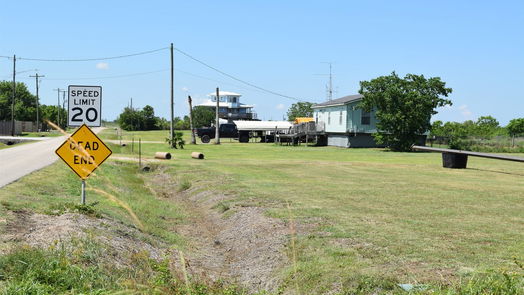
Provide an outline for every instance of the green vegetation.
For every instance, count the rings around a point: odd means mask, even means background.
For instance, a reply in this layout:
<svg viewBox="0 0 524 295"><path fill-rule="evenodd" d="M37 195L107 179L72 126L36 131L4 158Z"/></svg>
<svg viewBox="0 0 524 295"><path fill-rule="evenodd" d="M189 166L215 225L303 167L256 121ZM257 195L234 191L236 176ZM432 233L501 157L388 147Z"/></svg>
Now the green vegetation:
<svg viewBox="0 0 524 295"><path fill-rule="evenodd" d="M106 246L95 242L90 238L72 240L74 248L54 247L47 249L40 249L28 247L22 247L0 257L0 286L2 294L16 295L39 294L148 294L199 295L211 294L220 295L239 295L245 293L233 286L224 286L218 283L214 284L204 284L196 282L190 282L186 284L182 274L173 270L171 266L172 261L165 257L162 261L156 261L149 258L146 253L137 253L129 258L133 266L132 268L118 268L111 264L103 255Z"/></svg>
<svg viewBox="0 0 524 295"><path fill-rule="evenodd" d="M524 259L524 225L523 165L516 163L470 157L467 170L442 169L440 154L426 153L394 153L379 149L344 149L328 147L293 147L268 144L241 144L225 140L221 145L187 145L185 150L172 149L164 143L144 143L142 147L143 157L151 159L156 151L169 151L174 156L172 160L162 162L163 170L176 180L178 191L214 191L232 198L215 204L216 211L233 214L237 206L258 206L268 208L267 215L288 221L292 218L299 224L294 246L285 250L291 261L279 274L283 279L283 289L304 294L318 294L335 289L341 294L407 294L396 284L405 283L423 286L412 294L523 294L524 276L520 264ZM144 225L144 231L178 247L184 247L184 240L173 232L176 225L186 222L186 215L173 200L155 194L147 187L155 173L138 172L137 163L108 160L87 183L89 187L105 191L129 205ZM67 204L79 199L80 187L78 179L63 163L57 163L0 190L0 197L5 211L25 208L49 214L80 210ZM88 202L100 202L91 207L96 214L108 215L131 226L137 226L128 212L100 193L88 189ZM86 268L90 277L100 276L100 284L92 287L104 290L127 290L111 277L119 274L102 268L88 269L94 265L84 262L77 264L70 261L65 264ZM4 283L19 286L44 284L33 275L10 271L6 266L18 261L29 261L18 257L0 265L0 275L11 278ZM155 269L137 275L135 286L153 286L151 282L161 274L177 276ZM162 141L167 136L165 131L123 133L124 139L140 135L146 141ZM137 158L136 149L110 144L115 157ZM200 288L211 290L193 294L237 294L223 286L216 287L199 284ZM194 160L189 156L192 151L205 153L206 160ZM46 252L42 263L51 263L56 256ZM104 130L102 138L112 138L116 130ZM297 273L292 269L292 257L296 255ZM74 288L79 294L84 287L77 284Z"/></svg>
<svg viewBox="0 0 524 295"><path fill-rule="evenodd" d="M292 104L292 106L288 109L287 114L287 116L289 121L293 121L298 117L312 117L313 115L313 111L312 106L315 104L308 102L299 102Z"/></svg>
<svg viewBox="0 0 524 295"><path fill-rule="evenodd" d="M490 116L480 116L476 122L469 120L462 123L436 121L432 124L430 137L430 141L441 145L443 144L453 149L468 150L482 152L503 152L524 153L524 141L515 137L522 135L519 130L520 126L519 119L511 120L507 127L500 127L498 121L494 118Z"/></svg>
<svg viewBox="0 0 524 295"><path fill-rule="evenodd" d="M373 134L378 144L384 144L395 151L410 151L412 145L416 143L419 136L430 130L431 125L430 120L432 115L437 113L436 108L451 105L451 101L443 98L452 92L452 88L446 88L445 83L437 77L427 79L422 75L407 74L404 78L400 78L394 71L391 75L378 77L369 81L361 81L359 93L365 96L360 104L365 111L376 110L377 126L377 133Z"/></svg>
<svg viewBox="0 0 524 295"><path fill-rule="evenodd" d="M32 121L36 120L36 96L30 93L25 83L17 82L16 87L15 107L14 116L15 120L24 121ZM5 120L11 120L12 88L13 84L9 81L0 81L0 121ZM46 127L46 121L57 122L58 113L60 113L60 120L59 125L63 128L65 128L67 115L66 111L62 108L58 109L57 105L40 105L40 114L39 119L42 126Z"/></svg>
<svg viewBox="0 0 524 295"><path fill-rule="evenodd" d="M276 146L271 144L248 144L230 143L226 141L220 146L200 144L186 146L186 150L171 150L174 160L165 164L173 165L173 173L185 176L193 182L236 197L228 206L238 205L267 207L271 216L287 219L286 201L291 204L293 214L300 221L314 228L310 234L298 237L297 244L299 274L298 279L301 286L313 293L328 289L338 282L351 287L354 281L370 276L379 282L393 278L395 282L426 282L452 284L457 276L465 272L464 281L472 274L490 269L515 268L511 257L523 258L524 234L521 230L523 206L521 177L524 173L524 167L517 163L475 158L470 159L467 170L456 170L441 168L441 154L425 153L393 153L378 149L343 149L327 147L317 148ZM166 151L166 147L156 144L143 144L143 154L151 156L156 151ZM194 161L189 154L193 151L204 152L206 161ZM127 146L120 151L128 156L133 156ZM225 181L211 181L218 176ZM292 277L291 272L286 272L286 276Z"/></svg>

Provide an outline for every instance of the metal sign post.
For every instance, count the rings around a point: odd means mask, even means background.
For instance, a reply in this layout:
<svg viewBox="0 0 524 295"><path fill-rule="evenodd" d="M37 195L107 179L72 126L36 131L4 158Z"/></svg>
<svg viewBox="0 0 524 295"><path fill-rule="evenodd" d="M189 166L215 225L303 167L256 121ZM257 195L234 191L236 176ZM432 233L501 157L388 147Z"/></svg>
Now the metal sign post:
<svg viewBox="0 0 524 295"><path fill-rule="evenodd" d="M82 183L81 188L81 204L84 205L86 204L86 198L85 189L86 183L85 185L85 180L82 180L81 183Z"/></svg>

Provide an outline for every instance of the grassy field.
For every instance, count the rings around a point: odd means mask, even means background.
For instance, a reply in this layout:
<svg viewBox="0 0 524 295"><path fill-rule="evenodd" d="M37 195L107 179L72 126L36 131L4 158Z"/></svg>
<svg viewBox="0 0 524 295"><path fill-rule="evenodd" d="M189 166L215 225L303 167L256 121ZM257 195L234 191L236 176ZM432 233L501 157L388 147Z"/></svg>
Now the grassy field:
<svg viewBox="0 0 524 295"><path fill-rule="evenodd" d="M240 144L225 138L220 145L206 144L188 145L183 150L171 149L165 144L142 144L144 158L152 158L155 151L170 151L174 159L165 162L173 176L188 183L203 185L234 198L229 203L245 206L258 206L269 208L267 215L287 220L294 218L305 228L296 238L297 275L291 265L280 272L287 289L297 285L301 294L319 294L331 289L346 290L365 290L366 286L394 289L396 283L427 284L434 286L465 286L465 282L491 270L522 272L513 260L524 261L524 168L523 164L470 157L466 170L442 169L440 153L395 153L380 149L345 149L329 147L293 147L254 143ZM87 182L123 199L140 217L146 231L176 245L183 245L183 239L172 232L172 227L185 221L184 214L177 205L155 198L144 185L144 176L136 173L135 164L110 161ZM0 190L0 200L9 208L28 208L43 212L56 209L57 204L77 201L80 183L64 164L58 163ZM134 225L127 212L96 192L89 192L89 199L101 202L97 207L104 213ZM122 133L123 139L140 138L144 141L165 141L166 131ZM137 147L121 146L110 144L115 157L137 157ZM207 159L200 161L189 158L192 151L203 152ZM115 130L108 129L101 134L102 138L117 139Z"/></svg>
<svg viewBox="0 0 524 295"><path fill-rule="evenodd" d="M467 170L442 169L440 153L395 153L379 149L344 149L328 147L291 147L268 144L246 144L230 143L227 138L220 146L210 144L188 145L185 150L171 150L175 159L169 163L175 166L178 174L183 174L195 181L218 176L228 181L217 182L213 187L236 197L237 202L271 208L270 215L281 218L288 218L286 203L290 203L293 216L314 226L314 232L298 239L299 254L300 282L307 290L317 290L361 275L388 276L404 282L454 281L464 273L480 272L495 268L515 269L513 258L524 259L524 168L523 164L470 157ZM150 156L156 151L168 151L167 145L143 144L143 153ZM188 156L191 151L204 152L206 161L195 161ZM131 156L129 147L117 148L119 152Z"/></svg>

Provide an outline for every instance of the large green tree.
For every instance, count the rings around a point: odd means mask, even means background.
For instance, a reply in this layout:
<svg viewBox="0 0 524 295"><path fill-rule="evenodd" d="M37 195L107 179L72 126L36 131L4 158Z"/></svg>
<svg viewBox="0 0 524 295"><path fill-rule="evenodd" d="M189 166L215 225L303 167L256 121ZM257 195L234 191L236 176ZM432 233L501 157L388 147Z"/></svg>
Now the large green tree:
<svg viewBox="0 0 524 295"><path fill-rule="evenodd" d="M490 116L482 116L480 117L479 117L475 125L476 125L475 135L483 139L488 139L492 137L497 131L499 127L499 123L494 117Z"/></svg>
<svg viewBox="0 0 524 295"><path fill-rule="evenodd" d="M126 107L116 120L119 125L122 129L130 131L143 130L152 130L161 129L163 124L159 118L154 116L154 110L152 106L147 105L142 109L137 109Z"/></svg>
<svg viewBox="0 0 524 295"><path fill-rule="evenodd" d="M291 121L295 120L295 118L300 117L312 117L313 115L313 108L312 110L313 103L307 102L299 102L292 104L290 108L288 109L287 114L288 120Z"/></svg>
<svg viewBox="0 0 524 295"><path fill-rule="evenodd" d="M215 119L215 112L212 108L201 106L195 106L193 109L193 127L195 128L206 127L211 126Z"/></svg>
<svg viewBox="0 0 524 295"><path fill-rule="evenodd" d="M367 111L376 110L378 132L374 136L378 143L385 144L394 151L409 151L412 145L416 142L419 136L431 128L430 117L437 113L436 108L452 104L450 100L443 98L452 92L452 88L446 88L444 83L439 77L427 78L422 75L407 74L404 78L399 77L395 72L387 76L383 76L367 81L361 81L359 93L364 96L360 106Z"/></svg>
<svg viewBox="0 0 524 295"><path fill-rule="evenodd" d="M517 119L512 119L506 127L510 136L515 137L520 136L524 136L524 118L515 118Z"/></svg>
<svg viewBox="0 0 524 295"><path fill-rule="evenodd" d="M15 107L15 119L21 121L36 121L36 96L30 93L25 84L21 82L16 82ZM13 84L9 81L0 81L0 120L11 120Z"/></svg>

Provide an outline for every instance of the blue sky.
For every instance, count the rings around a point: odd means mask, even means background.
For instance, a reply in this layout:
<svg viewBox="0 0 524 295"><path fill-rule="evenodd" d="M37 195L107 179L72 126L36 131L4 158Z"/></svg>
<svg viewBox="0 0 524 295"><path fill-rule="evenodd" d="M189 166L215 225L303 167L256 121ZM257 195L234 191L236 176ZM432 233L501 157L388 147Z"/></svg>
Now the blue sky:
<svg viewBox="0 0 524 295"><path fill-rule="evenodd" d="M441 77L454 91L450 97L454 104L451 108L444 108L433 118L448 121L462 121L484 115L493 115L503 124L516 117L524 117L524 1L223 1L3 1L0 12L0 55L30 58L68 59L114 56L166 47L172 42L178 48L232 75L273 91L314 102L326 100L326 87L328 68L326 61L333 63L335 97L358 93L359 82L395 71L401 75L410 73ZM41 83L41 102L47 104L57 103L56 88L65 88L72 84L103 86L103 118L114 119L133 97L134 106L153 105L158 116L169 117L169 51L164 50L152 54L104 61L74 62L41 62L21 60L17 63L17 71L38 69L40 74L46 76ZM255 109L261 119L281 119L294 100L265 93L230 79L175 52L175 114L180 117L188 113L187 98L189 93L198 103L217 87L243 94L242 102L256 105ZM12 62L0 57L0 79L10 79ZM24 72L17 76L34 92L35 81L27 76L35 72ZM154 73L128 77L113 77L144 72ZM84 81L78 78L97 78Z"/></svg>

